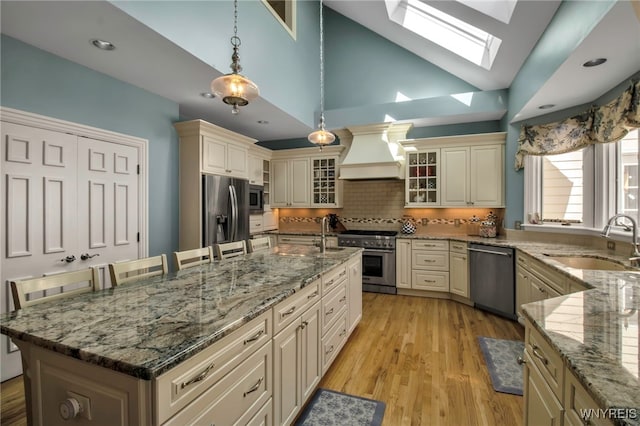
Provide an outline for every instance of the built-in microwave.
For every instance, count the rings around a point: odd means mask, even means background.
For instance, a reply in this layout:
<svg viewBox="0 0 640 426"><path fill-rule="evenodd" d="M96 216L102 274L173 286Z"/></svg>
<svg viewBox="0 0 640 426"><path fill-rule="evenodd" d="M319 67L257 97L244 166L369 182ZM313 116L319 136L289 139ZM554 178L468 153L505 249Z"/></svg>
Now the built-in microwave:
<svg viewBox="0 0 640 426"><path fill-rule="evenodd" d="M264 209L263 190L263 186L255 185L250 185L249 190L249 210L251 214L263 213Z"/></svg>

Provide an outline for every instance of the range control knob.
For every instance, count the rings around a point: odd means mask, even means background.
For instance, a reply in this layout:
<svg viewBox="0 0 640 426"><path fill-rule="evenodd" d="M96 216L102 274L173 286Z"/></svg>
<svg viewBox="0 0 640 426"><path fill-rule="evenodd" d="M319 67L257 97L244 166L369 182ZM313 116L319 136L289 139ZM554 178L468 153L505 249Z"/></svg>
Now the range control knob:
<svg viewBox="0 0 640 426"><path fill-rule="evenodd" d="M68 398L59 404L59 412L61 416L64 420L69 420L76 417L81 411L81 406L79 402L74 398Z"/></svg>

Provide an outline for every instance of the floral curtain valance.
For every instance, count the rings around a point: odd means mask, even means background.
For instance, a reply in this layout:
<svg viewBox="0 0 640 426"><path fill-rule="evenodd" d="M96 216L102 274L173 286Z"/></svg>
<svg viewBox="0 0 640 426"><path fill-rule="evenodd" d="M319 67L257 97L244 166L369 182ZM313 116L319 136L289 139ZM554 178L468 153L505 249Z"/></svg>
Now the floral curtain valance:
<svg viewBox="0 0 640 426"><path fill-rule="evenodd" d="M519 148L516 154L515 169L522 169L525 155L544 155L559 154L576 150L592 144L614 142L623 138L630 129L640 127L640 81L635 81L617 98L602 106L594 106L585 112L558 122L539 125L523 125L518 140Z"/></svg>

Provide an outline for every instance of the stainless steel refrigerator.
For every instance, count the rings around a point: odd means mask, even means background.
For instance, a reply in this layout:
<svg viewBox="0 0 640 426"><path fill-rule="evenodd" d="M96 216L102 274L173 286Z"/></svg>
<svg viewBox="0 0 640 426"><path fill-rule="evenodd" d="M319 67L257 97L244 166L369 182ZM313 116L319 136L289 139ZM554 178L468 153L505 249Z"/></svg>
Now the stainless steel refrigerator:
<svg viewBox="0 0 640 426"><path fill-rule="evenodd" d="M212 175L203 175L203 228L204 232L203 239L203 246L249 239L249 180Z"/></svg>

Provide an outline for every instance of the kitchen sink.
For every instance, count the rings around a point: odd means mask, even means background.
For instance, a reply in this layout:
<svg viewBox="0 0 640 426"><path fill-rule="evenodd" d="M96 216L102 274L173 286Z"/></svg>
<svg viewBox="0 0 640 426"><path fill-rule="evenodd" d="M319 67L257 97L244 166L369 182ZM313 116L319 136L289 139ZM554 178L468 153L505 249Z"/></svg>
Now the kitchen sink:
<svg viewBox="0 0 640 426"><path fill-rule="evenodd" d="M561 256L545 254L549 258L569 267L578 269L597 270L620 271L631 269L617 261L607 259L585 256Z"/></svg>

